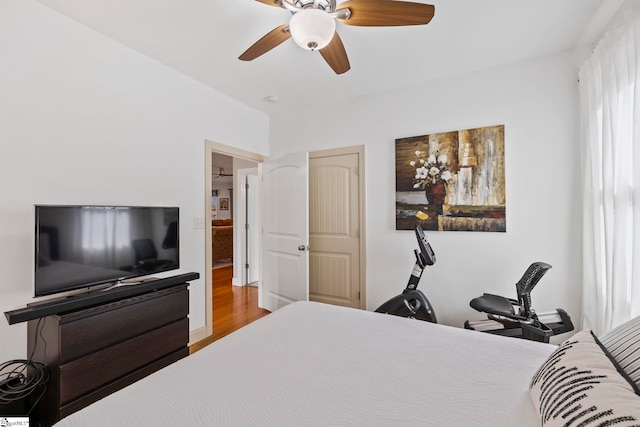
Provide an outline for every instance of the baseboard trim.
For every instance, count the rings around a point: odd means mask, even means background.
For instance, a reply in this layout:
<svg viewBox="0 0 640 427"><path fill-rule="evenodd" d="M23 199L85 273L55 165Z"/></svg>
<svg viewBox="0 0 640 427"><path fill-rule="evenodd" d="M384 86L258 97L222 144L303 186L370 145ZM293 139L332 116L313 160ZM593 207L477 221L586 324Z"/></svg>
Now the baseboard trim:
<svg viewBox="0 0 640 427"><path fill-rule="evenodd" d="M208 337L207 329L205 325L201 327L192 331L190 331L189 338L189 343L188 345L190 346Z"/></svg>

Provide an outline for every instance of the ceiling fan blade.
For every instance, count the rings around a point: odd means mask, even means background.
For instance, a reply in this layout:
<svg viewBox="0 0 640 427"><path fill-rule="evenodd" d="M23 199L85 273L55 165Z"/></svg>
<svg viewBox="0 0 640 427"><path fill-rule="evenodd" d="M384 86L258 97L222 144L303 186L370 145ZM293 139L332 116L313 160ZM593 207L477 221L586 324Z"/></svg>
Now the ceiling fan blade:
<svg viewBox="0 0 640 427"><path fill-rule="evenodd" d="M245 51L238 59L245 61L250 61L262 55L277 46L291 37L288 24L283 24L270 32L264 36Z"/></svg>
<svg viewBox="0 0 640 427"><path fill-rule="evenodd" d="M348 25L363 26L392 26L421 25L429 23L433 17L435 12L435 7L432 5L411 2L390 0L349 0L337 6L337 10L350 9L351 14L348 19L344 19L338 18L341 22Z"/></svg>
<svg viewBox="0 0 640 427"><path fill-rule="evenodd" d="M331 42L324 48L320 50L320 53L325 60L334 71L337 74L342 74L350 70L350 64L342 41L337 32L335 32Z"/></svg>
<svg viewBox="0 0 640 427"><path fill-rule="evenodd" d="M272 6L279 7L278 1L276 0L255 0L257 1L267 5Z"/></svg>

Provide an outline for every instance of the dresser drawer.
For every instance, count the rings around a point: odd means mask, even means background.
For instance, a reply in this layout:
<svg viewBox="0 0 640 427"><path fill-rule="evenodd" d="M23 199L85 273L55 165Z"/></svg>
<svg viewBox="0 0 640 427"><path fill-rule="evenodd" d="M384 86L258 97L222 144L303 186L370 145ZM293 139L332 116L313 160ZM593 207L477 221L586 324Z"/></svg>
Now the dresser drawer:
<svg viewBox="0 0 640 427"><path fill-rule="evenodd" d="M60 327L60 364L65 363L86 355L109 347L113 345L188 316L188 291L186 287L159 291L115 302L92 309L88 309L69 315L61 316Z"/></svg>
<svg viewBox="0 0 640 427"><path fill-rule="evenodd" d="M188 319L185 318L150 332L60 366L60 405L72 400L149 364L164 356L187 346L189 335Z"/></svg>

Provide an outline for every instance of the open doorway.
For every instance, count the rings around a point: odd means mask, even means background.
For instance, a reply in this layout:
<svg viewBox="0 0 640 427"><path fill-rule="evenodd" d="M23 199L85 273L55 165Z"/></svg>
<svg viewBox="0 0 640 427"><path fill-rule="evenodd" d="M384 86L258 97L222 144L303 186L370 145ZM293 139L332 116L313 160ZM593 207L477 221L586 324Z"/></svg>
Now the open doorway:
<svg viewBox="0 0 640 427"><path fill-rule="evenodd" d="M269 313L258 307L259 254L258 217L258 163L252 160L213 151L211 155L211 197L212 315L213 332L212 339L216 340Z"/></svg>
<svg viewBox="0 0 640 427"><path fill-rule="evenodd" d="M265 311L257 308L257 289L244 286L247 282L243 279L243 267L246 263L246 253L238 242L246 241L244 223L246 219L245 201L241 199L245 191L238 188L238 170L257 169L257 164L265 159L260 155L210 141L205 141L205 172L208 176L205 187L206 203L205 223L210 225L206 227L205 242L208 248L206 252L205 289L206 336L204 345L217 339L238 328L237 317L233 313L233 309L241 309L244 313L240 320L263 315ZM256 217L258 213L252 213L250 217Z"/></svg>

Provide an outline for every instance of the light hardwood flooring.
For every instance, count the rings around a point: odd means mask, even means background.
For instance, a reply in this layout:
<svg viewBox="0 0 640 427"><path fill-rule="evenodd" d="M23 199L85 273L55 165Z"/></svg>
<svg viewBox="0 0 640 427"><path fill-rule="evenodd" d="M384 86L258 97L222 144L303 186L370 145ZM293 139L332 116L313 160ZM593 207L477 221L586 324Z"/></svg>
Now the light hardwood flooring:
<svg viewBox="0 0 640 427"><path fill-rule="evenodd" d="M258 288L250 286L231 286L233 270L232 265L212 269L213 285L213 334L207 338L191 345L190 350L191 354L211 343L252 322L270 313L269 311L259 308L257 304L258 296Z"/></svg>

